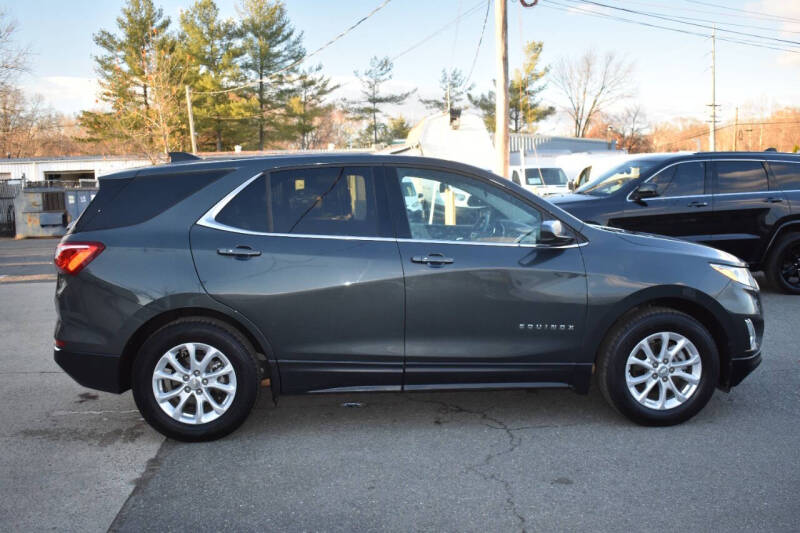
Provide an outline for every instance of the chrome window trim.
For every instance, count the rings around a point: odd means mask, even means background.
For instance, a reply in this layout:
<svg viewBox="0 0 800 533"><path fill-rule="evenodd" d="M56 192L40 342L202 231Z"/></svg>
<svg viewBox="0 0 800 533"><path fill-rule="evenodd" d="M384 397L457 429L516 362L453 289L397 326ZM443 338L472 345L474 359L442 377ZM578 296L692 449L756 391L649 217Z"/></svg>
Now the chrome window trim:
<svg viewBox="0 0 800 533"><path fill-rule="evenodd" d="M699 162L710 163L718 161L743 161L767 163L778 163L795 164L800 165L800 161L791 161L764 159L743 158L713 158L715 159L693 160L687 160L675 162L663 168L641 183L648 182L662 172L673 166L683 163ZM687 198L694 198L704 196L721 196L751 194L760 194L776 192L800 192L800 189L777 189L773 190L767 190L732 193L706 193L699 195L689 195L649 198L648 201L660 199ZM631 200L632 190L626 197L626 201L631 202L636 202Z"/></svg>
<svg viewBox="0 0 800 533"><path fill-rule="evenodd" d="M270 232L261 232L239 228L220 223L215 218L219 213L234 197L255 180L263 176L266 172L261 172L248 179L227 194L206 212L196 223L197 225L226 232L257 236L300 238L346 240L385 242L473 245L486 246L501 246L512 247L562 249L578 247L586 245L588 241L560 246L553 246L541 244L507 243L445 240L425 240L421 239L385 237L313 234L293 234Z"/></svg>

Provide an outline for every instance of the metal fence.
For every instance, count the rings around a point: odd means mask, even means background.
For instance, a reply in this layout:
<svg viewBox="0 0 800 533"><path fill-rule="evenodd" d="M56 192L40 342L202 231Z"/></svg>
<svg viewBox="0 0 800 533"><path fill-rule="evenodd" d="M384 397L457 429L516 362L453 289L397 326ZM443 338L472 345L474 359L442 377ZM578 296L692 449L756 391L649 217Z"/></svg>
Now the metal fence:
<svg viewBox="0 0 800 533"><path fill-rule="evenodd" d="M20 185L11 184L0 182L0 235L13 236L15 233L15 220L14 201L21 189Z"/></svg>

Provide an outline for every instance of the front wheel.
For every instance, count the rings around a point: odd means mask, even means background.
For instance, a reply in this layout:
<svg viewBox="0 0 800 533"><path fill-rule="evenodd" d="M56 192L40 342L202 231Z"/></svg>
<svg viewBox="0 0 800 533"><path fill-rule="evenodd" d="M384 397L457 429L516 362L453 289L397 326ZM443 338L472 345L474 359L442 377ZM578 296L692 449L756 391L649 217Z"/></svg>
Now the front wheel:
<svg viewBox="0 0 800 533"><path fill-rule="evenodd" d="M158 431L171 438L187 441L210 440L221 437L235 430L247 417L256 399L258 388L258 369L245 341L234 332L216 323L199 319L180 321L161 328L146 341L134 362L132 387L136 404L145 420Z"/></svg>
<svg viewBox="0 0 800 533"><path fill-rule="evenodd" d="M633 421L643 425L667 426L684 422L699 412L710 399L717 384L719 369L719 356L714 340L702 324L688 315L671 309L653 307L636 312L624 319L611 330L601 349L598 362L598 376L600 388L607 401L620 412Z"/></svg>

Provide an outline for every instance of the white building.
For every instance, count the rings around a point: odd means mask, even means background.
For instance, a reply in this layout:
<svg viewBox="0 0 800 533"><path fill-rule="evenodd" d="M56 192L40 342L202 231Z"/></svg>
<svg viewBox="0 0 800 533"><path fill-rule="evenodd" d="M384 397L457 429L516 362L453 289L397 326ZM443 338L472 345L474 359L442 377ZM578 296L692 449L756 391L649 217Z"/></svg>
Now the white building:
<svg viewBox="0 0 800 533"><path fill-rule="evenodd" d="M85 180L95 180L100 176L126 169L151 165L150 160L144 157L130 156L76 156L72 157L53 157L10 159L0 159L0 180L8 180L16 182L40 182L54 180L74 181Z"/></svg>

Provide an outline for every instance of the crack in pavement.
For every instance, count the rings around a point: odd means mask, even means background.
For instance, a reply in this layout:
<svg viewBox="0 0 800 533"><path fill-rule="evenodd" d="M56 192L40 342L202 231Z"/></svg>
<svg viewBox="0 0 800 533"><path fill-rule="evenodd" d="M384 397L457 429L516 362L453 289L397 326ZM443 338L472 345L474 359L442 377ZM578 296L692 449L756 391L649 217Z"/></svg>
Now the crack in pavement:
<svg viewBox="0 0 800 533"><path fill-rule="evenodd" d="M492 429L504 431L508 439L508 448L496 452L487 454L481 462L466 467L466 471L470 471L476 474L486 481L490 481L500 484L506 495L506 510L513 514L520 527L520 531L526 533L526 519L519 510L511 484L495 472L483 472L480 468L489 467L492 462L499 457L513 453L521 443L522 438L514 434L515 431L526 429L555 427L550 425L511 427L500 419L488 414L490 407L483 411L468 409L458 404L437 400L423 400L409 397L410 401L440 406L442 414L468 414L477 416L483 421L483 425Z"/></svg>

